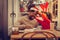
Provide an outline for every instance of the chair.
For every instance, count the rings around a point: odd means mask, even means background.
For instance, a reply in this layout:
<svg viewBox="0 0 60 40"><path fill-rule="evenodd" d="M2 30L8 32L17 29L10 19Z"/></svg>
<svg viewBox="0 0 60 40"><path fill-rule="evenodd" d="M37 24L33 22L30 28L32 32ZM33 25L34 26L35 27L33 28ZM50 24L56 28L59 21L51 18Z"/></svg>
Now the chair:
<svg viewBox="0 0 60 40"><path fill-rule="evenodd" d="M33 33L29 39L30 40L31 40L34 35L39 34L44 34L42 35L46 36L46 40L48 40L48 36L45 34L43 33L48 33L54 36L55 40L56 38L57 37L53 34L49 32L41 31L37 32L29 32L24 34L21 39L22 40L25 38L23 37L29 34Z"/></svg>
<svg viewBox="0 0 60 40"><path fill-rule="evenodd" d="M32 35L29 40L31 40L34 35L42 33L46 36L46 40L59 40L57 38L53 33L45 31L42 31L38 32L34 32L36 33ZM51 38L49 38L47 34L52 34L50 35L52 35ZM44 33L48 33L46 34ZM53 36L55 37L52 37Z"/></svg>

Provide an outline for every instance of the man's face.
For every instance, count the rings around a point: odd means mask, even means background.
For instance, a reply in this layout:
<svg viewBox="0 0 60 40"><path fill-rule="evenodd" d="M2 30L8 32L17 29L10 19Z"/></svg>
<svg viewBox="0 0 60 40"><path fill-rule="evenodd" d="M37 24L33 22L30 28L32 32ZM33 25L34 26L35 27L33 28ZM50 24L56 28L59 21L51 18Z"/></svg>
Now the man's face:
<svg viewBox="0 0 60 40"><path fill-rule="evenodd" d="M30 19L34 19L36 12L29 12L29 17Z"/></svg>
<svg viewBox="0 0 60 40"><path fill-rule="evenodd" d="M37 12L29 12L29 16L30 16L34 17L36 13Z"/></svg>

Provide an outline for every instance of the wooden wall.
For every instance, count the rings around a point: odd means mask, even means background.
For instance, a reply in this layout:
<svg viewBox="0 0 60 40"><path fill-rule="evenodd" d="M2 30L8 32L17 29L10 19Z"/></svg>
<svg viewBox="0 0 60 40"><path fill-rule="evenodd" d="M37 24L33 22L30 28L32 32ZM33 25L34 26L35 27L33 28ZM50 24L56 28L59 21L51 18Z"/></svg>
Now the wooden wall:
<svg viewBox="0 0 60 40"><path fill-rule="evenodd" d="M0 0L0 29L2 40L7 40L8 35L7 31L8 33L8 4L7 6L8 2L7 1L9 0Z"/></svg>

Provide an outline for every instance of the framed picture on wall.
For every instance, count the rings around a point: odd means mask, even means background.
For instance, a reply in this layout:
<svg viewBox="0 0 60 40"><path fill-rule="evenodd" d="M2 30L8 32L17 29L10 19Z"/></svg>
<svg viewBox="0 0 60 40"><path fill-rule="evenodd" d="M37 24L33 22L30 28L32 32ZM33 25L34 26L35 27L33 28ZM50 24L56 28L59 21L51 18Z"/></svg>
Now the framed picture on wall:
<svg viewBox="0 0 60 40"><path fill-rule="evenodd" d="M19 0L20 12L27 12L31 9L30 8L35 6L36 5L40 6L37 4L41 4L45 3L45 0Z"/></svg>

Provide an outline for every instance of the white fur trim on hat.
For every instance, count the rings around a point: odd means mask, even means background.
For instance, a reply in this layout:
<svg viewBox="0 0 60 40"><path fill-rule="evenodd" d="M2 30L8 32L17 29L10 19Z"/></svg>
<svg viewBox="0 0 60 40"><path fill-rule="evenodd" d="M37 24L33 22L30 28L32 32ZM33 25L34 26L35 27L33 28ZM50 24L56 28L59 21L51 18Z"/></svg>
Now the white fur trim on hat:
<svg viewBox="0 0 60 40"><path fill-rule="evenodd" d="M33 8L29 9L32 10L38 11L36 10L38 9Z"/></svg>

